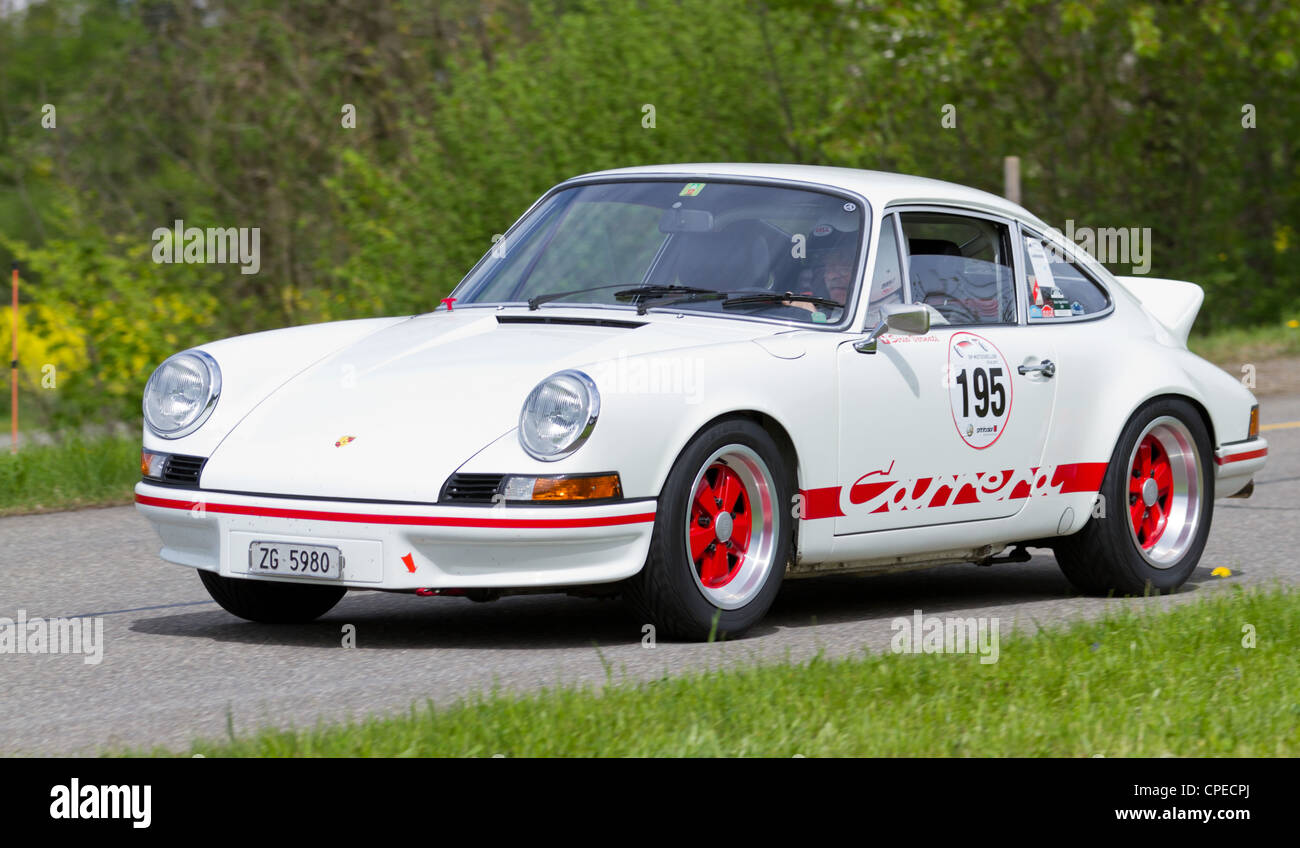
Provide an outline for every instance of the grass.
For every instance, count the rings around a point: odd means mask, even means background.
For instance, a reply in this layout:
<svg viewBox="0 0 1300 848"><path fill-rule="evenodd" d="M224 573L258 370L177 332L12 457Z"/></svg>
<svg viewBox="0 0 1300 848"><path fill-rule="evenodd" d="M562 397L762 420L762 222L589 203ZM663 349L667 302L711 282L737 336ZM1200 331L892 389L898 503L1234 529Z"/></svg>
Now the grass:
<svg viewBox="0 0 1300 848"><path fill-rule="evenodd" d="M1248 328L1231 328L1204 335L1193 335L1189 340L1189 348L1198 355L1217 364L1230 366L1235 371L1237 364L1290 356L1300 356L1300 321L1295 328L1288 323Z"/></svg>
<svg viewBox="0 0 1300 848"><path fill-rule="evenodd" d="M703 672L640 683L612 683L604 688L555 688L524 696L495 692L476 696L448 708L414 708L406 715L294 730L267 730L245 738L194 744L187 756L506 756L969 755L1296 755L1300 743L1300 592L1279 589L1246 591L1236 588L1162 612L1149 609L1108 614L1106 618L1028 635L1003 635L998 663L983 665L971 654L889 654ZM1243 625L1255 627L1257 646L1244 647Z"/></svg>
<svg viewBox="0 0 1300 848"><path fill-rule="evenodd" d="M23 445L15 456L4 449L0 452L0 515L6 515L126 503L131 502L133 485L140 479L140 440L135 437L72 437L52 445Z"/></svg>

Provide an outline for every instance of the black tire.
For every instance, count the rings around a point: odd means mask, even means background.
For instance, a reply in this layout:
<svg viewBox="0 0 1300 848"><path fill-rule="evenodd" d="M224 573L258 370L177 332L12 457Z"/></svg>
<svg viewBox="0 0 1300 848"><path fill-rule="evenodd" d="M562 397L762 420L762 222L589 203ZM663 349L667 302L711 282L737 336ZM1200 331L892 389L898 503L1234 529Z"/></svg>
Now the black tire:
<svg viewBox="0 0 1300 848"><path fill-rule="evenodd" d="M1131 595L1160 594L1175 591L1191 576L1201 558L1210 528L1214 495L1214 467L1211 440L1201 416L1188 402L1174 398L1155 400L1135 413L1121 433L1100 489L1105 517L1093 516L1078 533L1060 540L1055 545L1056 560L1069 581L1083 593L1095 595ZM1139 442L1147 443L1146 435L1155 441L1157 453L1169 446L1166 457L1174 480L1185 480L1186 502L1157 492L1151 508L1146 507L1149 496L1137 494L1132 490L1147 484L1146 476L1134 468ZM1138 515L1151 515L1150 509L1163 510L1168 517L1158 532L1149 532ZM1184 449L1179 460L1178 446Z"/></svg>
<svg viewBox="0 0 1300 848"><path fill-rule="evenodd" d="M234 615L247 620L261 623L280 624L306 623L313 621L333 608L346 593L343 587L301 585L297 584L224 577L206 570L199 570L198 574L211 597L224 609Z"/></svg>
<svg viewBox="0 0 1300 848"><path fill-rule="evenodd" d="M779 590L790 555L793 526L791 510L793 477L772 437L753 421L731 418L712 426L697 436L680 454L661 491L649 554L644 568L624 585L627 600L642 621L654 625L657 635L672 639L696 640L737 638L766 615ZM739 507L724 521L720 510L707 530L715 534L708 557L721 545L722 562L735 563L735 577L706 588L704 578L719 579L701 570L688 547L687 526L692 517L697 479L707 486L720 479L719 474L727 475L743 489L742 499L731 501ZM746 526L744 556L736 556L727 549L737 550L742 524ZM766 509L751 509L753 500L769 503ZM729 592L736 593L720 601L715 599Z"/></svg>

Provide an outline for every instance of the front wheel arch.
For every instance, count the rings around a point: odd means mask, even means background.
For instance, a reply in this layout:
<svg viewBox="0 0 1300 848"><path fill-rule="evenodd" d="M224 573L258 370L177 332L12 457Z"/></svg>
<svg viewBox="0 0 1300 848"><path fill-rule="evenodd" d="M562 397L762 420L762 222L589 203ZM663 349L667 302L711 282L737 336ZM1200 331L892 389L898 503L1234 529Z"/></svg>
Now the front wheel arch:
<svg viewBox="0 0 1300 848"><path fill-rule="evenodd" d="M634 611L668 637L692 640L737 637L761 620L775 598L792 556L794 513L789 507L796 475L787 465L776 439L754 419L744 416L720 416L691 438L676 457L660 494L651 545L644 568L624 582L624 596ZM724 491L718 488L723 474L737 486ZM707 515L695 508L706 501L710 504ZM723 560L733 571L715 567ZM742 529L732 539L732 526ZM739 500L727 495L741 491Z"/></svg>
<svg viewBox="0 0 1300 848"><path fill-rule="evenodd" d="M788 431L781 422L770 414L755 410L739 409L721 413L702 423L678 449L674 456L674 460L704 433L722 422L733 419L751 421L766 431L776 444L787 469L792 476L790 482L794 491L798 492L801 488L801 470L798 453L793 440ZM667 473L658 482L658 488L662 488L667 478Z"/></svg>

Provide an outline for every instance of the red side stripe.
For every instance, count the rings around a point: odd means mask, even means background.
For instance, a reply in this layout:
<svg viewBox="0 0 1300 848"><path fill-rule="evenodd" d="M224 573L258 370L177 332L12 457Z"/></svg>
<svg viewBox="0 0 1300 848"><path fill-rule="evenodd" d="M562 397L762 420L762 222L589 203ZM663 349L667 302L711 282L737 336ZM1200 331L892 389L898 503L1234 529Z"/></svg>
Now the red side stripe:
<svg viewBox="0 0 1300 848"><path fill-rule="evenodd" d="M808 520L844 516L839 504L841 487L835 486L800 491L804 500L802 518Z"/></svg>
<svg viewBox="0 0 1300 848"><path fill-rule="evenodd" d="M1223 457L1215 457L1216 464L1220 465L1262 457L1267 455L1267 448L1263 448L1257 450L1234 454Z"/></svg>
<svg viewBox="0 0 1300 848"><path fill-rule="evenodd" d="M136 494L136 502L144 505L181 510L200 508L204 511L224 514L354 523L427 526L554 529L611 526L651 522L656 518L654 512L630 515L582 518L533 519L439 517L351 513L239 505L166 499Z"/></svg>
<svg viewBox="0 0 1300 848"><path fill-rule="evenodd" d="M1100 489L1107 467L1107 462L1083 462L1056 466L1050 482L1051 487L1059 487L1059 494L1095 492ZM832 486L799 491L803 498L802 520L811 520L845 516L840 503L842 486ZM943 484L937 487L930 506L937 508L977 503L981 500L973 485L967 482L951 501L952 488ZM873 479L869 482L858 481L850 488L849 499L853 505L864 503L901 481ZM1031 497L1033 489L1029 482L1023 481L998 499L1016 500ZM913 498L924 491L937 478L927 477L914 480ZM1010 480L1014 472L1010 469L1000 472L1004 487ZM888 511L888 503L876 508L876 512ZM986 494L996 494L998 490L990 490ZM1035 474L1039 473L1036 468L1030 470Z"/></svg>
<svg viewBox="0 0 1300 848"><path fill-rule="evenodd" d="M1061 484L1060 494L1086 492L1095 492L1099 490L1103 481L1108 464L1102 461L1092 463L1075 463L1058 466L1052 480L1052 485Z"/></svg>

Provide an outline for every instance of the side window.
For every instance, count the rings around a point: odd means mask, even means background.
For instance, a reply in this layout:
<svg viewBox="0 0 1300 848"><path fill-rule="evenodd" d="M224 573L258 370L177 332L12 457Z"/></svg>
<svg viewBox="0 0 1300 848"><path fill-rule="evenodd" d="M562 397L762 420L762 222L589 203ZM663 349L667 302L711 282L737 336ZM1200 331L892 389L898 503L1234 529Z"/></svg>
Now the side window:
<svg viewBox="0 0 1300 848"><path fill-rule="evenodd" d="M1106 310L1110 305L1109 297L1099 284L1076 263L1069 260L1050 242L1032 231L1023 230L1024 241L1026 280L1030 319L1050 319L1092 315Z"/></svg>
<svg viewBox="0 0 1300 848"><path fill-rule="evenodd" d="M931 323L961 325L1017 323L1017 310L1009 228L1004 224L981 218L929 212L907 212L899 215L906 241L908 267L913 301L931 307Z"/></svg>
<svg viewBox="0 0 1300 848"><path fill-rule="evenodd" d="M866 325L868 329L875 327L881 319L881 307L885 304L898 304L903 302L902 270L899 258L898 244L893 215L883 218L877 250L877 257L870 290Z"/></svg>

